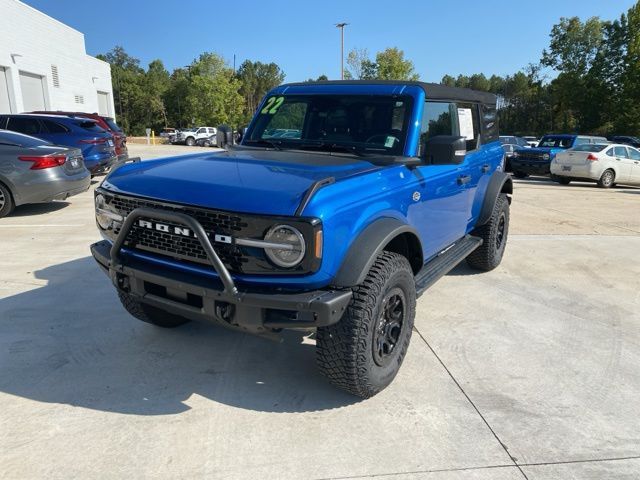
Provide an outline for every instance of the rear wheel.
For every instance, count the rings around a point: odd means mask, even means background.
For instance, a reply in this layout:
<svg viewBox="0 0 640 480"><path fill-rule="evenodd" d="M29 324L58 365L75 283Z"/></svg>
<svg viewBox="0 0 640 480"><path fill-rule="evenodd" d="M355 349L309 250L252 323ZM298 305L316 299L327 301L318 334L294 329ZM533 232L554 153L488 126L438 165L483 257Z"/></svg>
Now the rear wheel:
<svg viewBox="0 0 640 480"><path fill-rule="evenodd" d="M560 176L553 174L552 173L550 177L552 181L554 181L563 185L568 185L571 183L571 179L567 177Z"/></svg>
<svg viewBox="0 0 640 480"><path fill-rule="evenodd" d="M484 243L467 257L467 262L472 268L485 271L489 271L495 269L501 262L506 246L509 227L509 203L506 194L500 194L496 202L489 222L473 231L471 235L481 238Z"/></svg>
<svg viewBox="0 0 640 480"><path fill-rule="evenodd" d="M512 174L517 178L522 179L528 177L528 174L525 173L520 171L516 171Z"/></svg>
<svg viewBox="0 0 640 480"><path fill-rule="evenodd" d="M615 173L613 170L609 169L604 172L603 173L598 182L598 186L602 188L610 188L614 185L615 177Z"/></svg>
<svg viewBox="0 0 640 480"><path fill-rule="evenodd" d="M124 308L133 316L139 320L164 328L175 328L190 321L184 318L167 312L141 302L129 294L118 291L119 298Z"/></svg>
<svg viewBox="0 0 640 480"><path fill-rule="evenodd" d="M13 210L15 206L11 193L6 186L0 183L0 218L4 217L10 214Z"/></svg>
<svg viewBox="0 0 640 480"><path fill-rule="evenodd" d="M317 335L316 356L319 369L334 385L356 396L367 398L377 394L392 382L400 368L409 345L415 316L416 292L413 272L406 258L398 254L385 251L379 255L362 283L353 289L353 298L343 318L335 325L318 328Z"/></svg>

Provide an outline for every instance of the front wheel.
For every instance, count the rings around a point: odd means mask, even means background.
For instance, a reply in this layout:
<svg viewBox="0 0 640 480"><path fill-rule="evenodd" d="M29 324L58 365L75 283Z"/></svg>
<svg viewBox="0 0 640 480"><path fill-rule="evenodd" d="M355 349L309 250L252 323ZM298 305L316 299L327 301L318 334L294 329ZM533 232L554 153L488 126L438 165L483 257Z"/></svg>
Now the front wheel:
<svg viewBox="0 0 640 480"><path fill-rule="evenodd" d="M479 247L466 258L467 262L472 268L484 271L489 271L495 269L501 262L506 246L509 227L509 218L510 214L508 197L504 194L500 194L497 199L490 220L485 224L475 229L471 234L483 240L483 244Z"/></svg>
<svg viewBox="0 0 640 480"><path fill-rule="evenodd" d="M388 386L398 373L409 345L415 316L416 294L414 275L407 259L399 254L384 251L379 255L362 283L353 289L353 297L345 314L339 322L331 326L318 328L317 334L316 355L319 370L336 386L354 395L364 398L372 397Z"/></svg>
<svg viewBox="0 0 640 480"><path fill-rule="evenodd" d="M613 170L609 169L604 172L603 173L598 182L598 186L602 188L610 188L614 185L615 177L615 173Z"/></svg>
<svg viewBox="0 0 640 480"><path fill-rule="evenodd" d="M195 144L195 139L192 137L190 137L186 139L185 144L188 146L194 146Z"/></svg>
<svg viewBox="0 0 640 480"><path fill-rule="evenodd" d="M189 322L189 320L143 303L139 301L134 297L121 291L118 291L119 298L123 306L127 312L139 320L164 328L174 328Z"/></svg>

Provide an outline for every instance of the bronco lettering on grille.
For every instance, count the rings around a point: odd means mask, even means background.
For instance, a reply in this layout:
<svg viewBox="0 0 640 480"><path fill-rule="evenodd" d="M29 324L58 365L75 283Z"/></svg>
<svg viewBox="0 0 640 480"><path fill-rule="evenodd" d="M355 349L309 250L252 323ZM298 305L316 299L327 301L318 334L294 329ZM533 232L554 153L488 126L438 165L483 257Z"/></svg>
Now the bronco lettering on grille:
<svg viewBox="0 0 640 480"><path fill-rule="evenodd" d="M187 237L194 238L196 237L195 233L188 228L184 227L173 226L156 222L153 222L145 220L138 220L138 226L144 228L172 234Z"/></svg>

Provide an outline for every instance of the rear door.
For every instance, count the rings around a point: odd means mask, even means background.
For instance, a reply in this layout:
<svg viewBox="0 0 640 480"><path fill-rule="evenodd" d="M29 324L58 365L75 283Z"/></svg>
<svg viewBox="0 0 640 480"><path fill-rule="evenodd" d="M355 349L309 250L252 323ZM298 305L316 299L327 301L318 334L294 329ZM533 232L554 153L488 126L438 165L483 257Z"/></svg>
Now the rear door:
<svg viewBox="0 0 640 480"><path fill-rule="evenodd" d="M640 150L630 147L628 148L630 159L633 163L631 166L631 170L630 175L629 182L635 185L640 185Z"/></svg>
<svg viewBox="0 0 640 480"><path fill-rule="evenodd" d="M425 259L430 258L466 234L467 220L470 214L468 180L465 183L465 177L469 177L469 169L467 161L460 165L449 164L445 165L435 165L423 164L412 171L417 180L413 197L414 202L408 210L409 221L419 231L422 242ZM439 135L460 135L458 121L458 107L456 103L427 101L424 108L421 133L421 145L427 140Z"/></svg>

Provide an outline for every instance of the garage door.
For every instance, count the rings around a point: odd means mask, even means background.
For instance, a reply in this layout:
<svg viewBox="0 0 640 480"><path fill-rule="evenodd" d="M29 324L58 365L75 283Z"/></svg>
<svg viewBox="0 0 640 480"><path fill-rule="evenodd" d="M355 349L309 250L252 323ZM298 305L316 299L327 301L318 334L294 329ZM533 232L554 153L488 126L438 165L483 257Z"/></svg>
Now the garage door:
<svg viewBox="0 0 640 480"><path fill-rule="evenodd" d="M105 116L112 116L110 110L109 94L105 92L97 92L98 96L98 114Z"/></svg>
<svg viewBox="0 0 640 480"><path fill-rule="evenodd" d="M44 91L43 77L41 76L23 72L19 72L23 101L23 105L24 111L46 110L46 105Z"/></svg>
<svg viewBox="0 0 640 480"><path fill-rule="evenodd" d="M8 73L6 69L0 66L0 113L11 113L10 103L9 99L8 80Z"/></svg>

